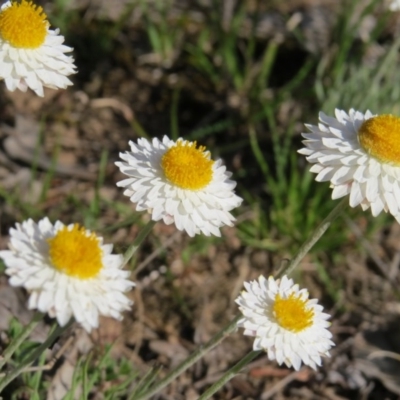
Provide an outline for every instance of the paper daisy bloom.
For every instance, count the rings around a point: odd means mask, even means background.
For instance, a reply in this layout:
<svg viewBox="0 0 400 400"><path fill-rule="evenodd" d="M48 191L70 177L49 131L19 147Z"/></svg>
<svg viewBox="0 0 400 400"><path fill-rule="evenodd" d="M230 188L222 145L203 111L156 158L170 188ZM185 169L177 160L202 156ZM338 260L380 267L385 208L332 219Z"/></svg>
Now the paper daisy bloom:
<svg viewBox="0 0 400 400"><path fill-rule="evenodd" d="M305 125L312 133L303 133L305 148L298 151L313 165L309 171L317 174L316 181L329 181L333 189L332 198L337 199L349 194L349 203L351 207L361 206L364 211L371 207L372 216L377 216L383 210L392 214L400 224L400 118L389 114L373 115L369 110L365 114L351 109L348 114L344 111L335 110L335 118L329 117L321 112L319 116L320 122L318 126Z"/></svg>
<svg viewBox="0 0 400 400"><path fill-rule="evenodd" d="M309 299L308 291L304 289L299 289L298 285L294 285L292 280L284 276L279 281L271 277L267 280L261 275L258 280L244 283L245 289L236 300L243 317L237 325L244 328L244 334L255 337L253 345L253 350L263 350L267 352L269 360L276 360L279 365L285 364L289 367L299 370L302 362L314 369L321 364L321 356L330 356L329 351L334 344L330 339L332 335L327 329L331 324L326 320L331 316L322 312L323 308L315 299Z"/></svg>
<svg viewBox="0 0 400 400"><path fill-rule="evenodd" d="M44 96L43 87L48 87L53 89L64 88L73 83L66 77L76 72L73 58L64 54L72 51L70 47L63 45L64 37L59 34L59 30L50 30L47 18L42 8L26 0L19 1L7 1L0 9L0 79L4 79L7 89L11 91L18 89L25 92L29 86L38 96Z"/></svg>
<svg viewBox="0 0 400 400"><path fill-rule="evenodd" d="M235 219L229 211L241 204L242 199L233 193L237 183L229 179L231 175L222 164L221 160L213 161L210 157L210 153L202 146L198 147L196 142L179 139L175 142L164 135L162 141L155 138L150 142L145 139L139 139L137 144L130 142L131 152L120 153L120 158L124 161L115 163L128 178L117 183L117 186L125 188L124 194L136 205L136 211L149 211L154 221L162 220L167 224L174 223L179 230L187 232L192 237L197 234L221 236L219 228L225 225L232 226Z"/></svg>
<svg viewBox="0 0 400 400"><path fill-rule="evenodd" d="M28 304L29 309L36 309L57 319L58 323L63 326L73 317L89 332L94 328L98 327L100 315L122 319L122 311L129 310L132 303L124 293L132 288L133 284L128 278L130 272L122 270L123 262L123 256L111 254L112 245L103 244L103 239L99 237L77 224L65 225L58 221L53 225L47 217L36 223L30 219L10 229L10 239L9 250L0 251L0 255L6 266L6 274L10 276L9 282L13 286L24 287L30 294Z"/></svg>

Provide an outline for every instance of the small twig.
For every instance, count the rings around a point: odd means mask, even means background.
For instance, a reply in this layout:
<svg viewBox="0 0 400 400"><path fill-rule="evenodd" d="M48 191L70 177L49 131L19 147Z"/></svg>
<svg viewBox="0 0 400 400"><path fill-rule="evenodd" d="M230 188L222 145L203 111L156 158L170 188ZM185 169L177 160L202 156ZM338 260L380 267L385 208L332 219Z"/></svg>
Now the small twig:
<svg viewBox="0 0 400 400"><path fill-rule="evenodd" d="M44 371L48 371L52 369L56 363L63 355L70 345L75 338L75 334L72 334L66 341L48 363L42 366L27 367L21 372L31 372Z"/></svg>
<svg viewBox="0 0 400 400"><path fill-rule="evenodd" d="M395 352L380 350L376 350L378 351L374 351L370 354L369 354L367 358L372 360L372 359L385 357L397 360L398 361L400 361L400 354Z"/></svg>
<svg viewBox="0 0 400 400"><path fill-rule="evenodd" d="M293 381L298 379L301 378L300 380L304 381L305 373L308 377L310 371L306 368L302 368L300 371L296 371L290 374L286 377L282 379L275 385L269 390L263 393L261 397L261 400L267 400L280 391L284 389L287 385Z"/></svg>
<svg viewBox="0 0 400 400"><path fill-rule="evenodd" d="M134 278L134 276L135 276L143 269L154 259L163 251L167 248L181 235L181 231L176 231L173 235L166 240L163 244L154 251L147 257L136 267L135 268L132 273Z"/></svg>

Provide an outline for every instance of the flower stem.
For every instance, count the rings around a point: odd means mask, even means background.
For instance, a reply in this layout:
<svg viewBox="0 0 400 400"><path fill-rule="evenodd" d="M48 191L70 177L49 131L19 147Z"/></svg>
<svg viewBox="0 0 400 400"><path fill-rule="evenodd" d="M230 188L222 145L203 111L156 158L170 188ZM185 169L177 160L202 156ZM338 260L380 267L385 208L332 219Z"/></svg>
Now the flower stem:
<svg viewBox="0 0 400 400"><path fill-rule="evenodd" d="M241 319L241 314L232 320L229 325L224 328L213 337L205 344L201 346L191 354L191 355L168 374L154 386L134 397L135 400L141 400L150 398L153 395L158 392L170 383L177 377L205 355L213 348L221 342L230 334L236 330L237 322Z"/></svg>
<svg viewBox="0 0 400 400"><path fill-rule="evenodd" d="M297 254L293 259L276 273L274 276L276 278L280 278L284 275L289 275L298 265L304 257L321 237L344 208L348 201L347 197L343 198L329 214L315 230L310 238L302 245Z"/></svg>
<svg viewBox="0 0 400 400"><path fill-rule="evenodd" d="M126 265L135 253L141 244L150 232L156 223L156 221L150 220L142 230L141 230L136 238L132 244L127 250L124 255L124 265Z"/></svg>
<svg viewBox="0 0 400 400"><path fill-rule="evenodd" d="M29 354L18 366L18 367L6 374L4 378L0 380L0 394L5 387L22 373L23 373L25 368L27 367L41 355L57 338L71 326L74 321L72 318L69 323L63 327L61 327L56 323L55 323L51 332L47 339Z"/></svg>
<svg viewBox="0 0 400 400"><path fill-rule="evenodd" d="M290 274L299 264L304 257L314 245L319 240L343 209L348 200L347 198L343 198L316 229L310 238L302 245L297 254L293 259L276 273L274 277L276 278L280 278L284 275ZM245 366L254 358L259 354L259 351L252 351L245 356L234 366L229 370L204 393L198 400L204 400L209 398L227 382L231 379Z"/></svg>
<svg viewBox="0 0 400 400"><path fill-rule="evenodd" d="M239 315L232 320L228 326L224 328L219 332L204 345L201 346L195 351L191 355L168 374L154 386L134 397L135 400L142 400L147 399L161 390L187 369L200 359L230 334L234 332L237 328L237 323L243 317ZM301 247L295 258L290 261L287 265L275 274L275 278L279 278L286 274L291 273L298 265L307 253L326 231L345 206L349 199L344 198L330 213L317 228L312 235ZM258 352L251 352L236 364L227 374L231 373L236 374L243 366L258 354ZM213 386L219 388L230 379L224 376L220 379L224 379L222 385L218 380Z"/></svg>
<svg viewBox="0 0 400 400"><path fill-rule="evenodd" d="M201 395L198 400L207 400L221 388L236 375L248 364L257 356L262 352L260 351L251 351L236 364L231 368L216 382Z"/></svg>
<svg viewBox="0 0 400 400"><path fill-rule="evenodd" d="M29 336L43 318L45 315L39 312L36 312L33 317L29 324L25 326L19 336L15 337L11 342L4 351L3 356L0 360L0 370L11 358L14 353Z"/></svg>

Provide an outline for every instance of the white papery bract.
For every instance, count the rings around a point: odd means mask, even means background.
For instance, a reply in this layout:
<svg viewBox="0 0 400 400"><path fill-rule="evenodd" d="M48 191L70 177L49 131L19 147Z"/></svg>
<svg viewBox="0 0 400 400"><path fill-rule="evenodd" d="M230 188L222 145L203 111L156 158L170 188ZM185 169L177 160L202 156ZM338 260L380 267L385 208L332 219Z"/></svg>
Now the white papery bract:
<svg viewBox="0 0 400 400"><path fill-rule="evenodd" d="M36 309L57 319L58 323L63 326L73 317L89 332L94 328L98 327L100 315L122 320L122 312L130 309L132 302L124 293L133 287L134 283L128 280L129 272L122 270L123 262L122 255L112 255L112 245L103 244L103 239L76 224L66 226L58 220L53 226L47 217L36 223L30 219L10 229L10 239L9 250L0 251L0 255L6 266L6 274L10 277L9 281L12 286L24 287L30 294L28 304L29 309Z"/></svg>
<svg viewBox="0 0 400 400"><path fill-rule="evenodd" d="M208 236L212 235L220 236L220 227L225 225L232 226L235 219L229 211L241 204L242 199L233 192L237 183L229 179L231 175L222 164L221 160L213 161L204 147L197 147L197 143L179 139L175 142L164 135L162 142L155 137L151 142L145 139L138 139L137 143L129 142L132 151L120 153L120 158L124 161L115 163L128 178L117 183L118 186L125 188L124 194L136 205L136 211L149 211L154 221L162 220L167 224L174 223L179 230L185 231L191 236L201 233Z"/></svg>
<svg viewBox="0 0 400 400"><path fill-rule="evenodd" d="M369 111L362 113L351 109L349 113L336 109L335 118L326 116L322 111L319 116L320 123L316 126L312 125L305 125L312 133L303 133L305 147L298 151L313 165L309 171L317 174L316 181L329 181L333 189L332 198L337 199L349 194L349 203L351 207L361 206L363 210L370 208L373 216L379 215L382 210L389 212L400 222L400 118L387 114L375 116Z"/></svg>
<svg viewBox="0 0 400 400"><path fill-rule="evenodd" d="M299 370L302 362L314 369L321 364L321 356L330 356L329 351L334 344L330 339L332 335L327 329L330 324L327 320L330 316L322 312L323 308L315 299L309 299L308 291L295 285L292 280L284 276L279 281L270 276L268 280L261 275L258 280L244 283L245 289L236 300L243 317L238 323L238 326L244 328L244 335L256 337L253 344L253 350L265 350L270 360L276 360L279 365L285 364L289 367Z"/></svg>
<svg viewBox="0 0 400 400"><path fill-rule="evenodd" d="M4 79L7 89L11 91L18 89L25 92L29 86L38 96L44 96L43 86L54 89L65 88L73 83L66 77L76 72L73 57L65 55L73 49L63 44L65 38L59 34L59 29L53 30L49 29L49 24L42 8L29 1L23 0L19 2L7 2L0 8L0 79Z"/></svg>

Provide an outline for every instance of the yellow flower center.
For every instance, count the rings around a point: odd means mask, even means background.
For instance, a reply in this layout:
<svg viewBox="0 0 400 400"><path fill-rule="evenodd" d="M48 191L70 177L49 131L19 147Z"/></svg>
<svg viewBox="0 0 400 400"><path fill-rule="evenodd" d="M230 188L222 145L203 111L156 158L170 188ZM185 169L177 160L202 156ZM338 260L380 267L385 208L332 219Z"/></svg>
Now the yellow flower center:
<svg viewBox="0 0 400 400"><path fill-rule="evenodd" d="M358 139L361 146L366 152L380 161L394 165L400 166L400 118L392 115L387 114L370 118L363 123L360 128L358 134Z"/></svg>
<svg viewBox="0 0 400 400"><path fill-rule="evenodd" d="M49 25L46 14L43 11L42 7L35 5L29 1L23 0L19 3L13 0L11 5L0 12L0 35L3 40L8 42L13 46L17 48L32 49L38 48L44 43Z"/></svg>
<svg viewBox="0 0 400 400"><path fill-rule="evenodd" d="M102 267L102 250L100 246L99 241L95 234L87 234L86 229L78 224L74 224L72 228L64 227L58 231L56 235L52 238L47 240L49 245L49 254L52 265L59 271L64 273L72 277L83 279L88 279L96 276Z"/></svg>
<svg viewBox="0 0 400 400"><path fill-rule="evenodd" d="M197 148L197 142L191 142L179 140L175 145L166 151L162 158L161 163L162 168L167 179L173 184L184 189L197 190L205 187L211 182L213 175L212 168L214 161L210 159L210 154L202 145Z"/></svg>
<svg viewBox="0 0 400 400"><path fill-rule="evenodd" d="M275 302L273 308L274 315L279 325L286 330L297 333L311 326L313 322L314 312L312 309L306 308L306 300L303 300L292 293L288 298L283 298L278 294L275 299Z"/></svg>

